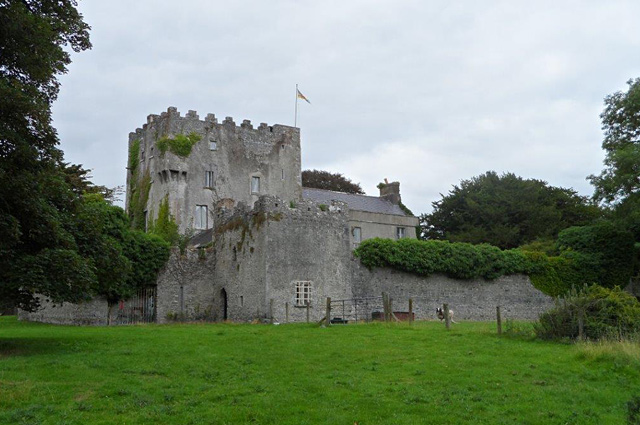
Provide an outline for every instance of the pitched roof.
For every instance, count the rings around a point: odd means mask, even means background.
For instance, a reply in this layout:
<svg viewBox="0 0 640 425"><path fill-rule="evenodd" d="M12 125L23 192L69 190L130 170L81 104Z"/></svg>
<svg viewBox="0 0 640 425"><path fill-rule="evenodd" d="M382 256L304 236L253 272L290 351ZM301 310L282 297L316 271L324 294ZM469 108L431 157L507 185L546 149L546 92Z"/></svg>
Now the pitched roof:
<svg viewBox="0 0 640 425"><path fill-rule="evenodd" d="M349 209L375 213L406 216L400 207L383 198L363 195L352 194L327 190L311 188L303 188L303 199L310 200L316 202L323 202L329 204L332 200L344 202L349 206Z"/></svg>
<svg viewBox="0 0 640 425"><path fill-rule="evenodd" d="M199 232L194 235L189 241L189 245L197 247L198 246L203 246L208 244L212 242L213 238L213 229L208 229Z"/></svg>

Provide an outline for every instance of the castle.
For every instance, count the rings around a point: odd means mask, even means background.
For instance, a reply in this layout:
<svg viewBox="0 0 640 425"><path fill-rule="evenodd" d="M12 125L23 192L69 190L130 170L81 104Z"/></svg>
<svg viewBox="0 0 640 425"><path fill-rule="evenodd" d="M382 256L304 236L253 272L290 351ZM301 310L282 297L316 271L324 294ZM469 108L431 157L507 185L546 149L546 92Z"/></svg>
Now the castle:
<svg viewBox="0 0 640 425"><path fill-rule="evenodd" d="M155 222L163 209L167 210L181 232L195 231L186 250L174 249L153 290L114 309L110 323L124 323L127 310L159 323L175 320L291 321L318 320L324 317L326 297L343 301L337 316L369 319L382 307L375 301L384 291L394 299L394 310L407 310L408 298L413 298L415 316L419 319L432 318L435 307L447 301L456 311L456 319L487 320L493 317L496 305L501 305L507 318L534 318L552 304L552 300L532 286L527 275L504 276L494 281L477 280L461 281L438 275L426 277L385 269L367 270L353 255L353 250L361 241L371 238L415 238L418 219L403 212L398 181L379 184L380 196L357 195L302 187L300 129L290 126L261 124L256 128L246 119L238 127L230 116L220 123L212 113L201 120L194 110L183 116L172 106L160 115L149 115L146 124L129 135L129 158L126 207L137 226L147 228ZM106 300L95 299L82 305L44 306L39 312L22 314L22 318L57 323L105 324ZM358 299L368 305L358 311Z"/></svg>
<svg viewBox="0 0 640 425"><path fill-rule="evenodd" d="M232 208L239 204L253 206L261 196L274 196L291 206L305 199L327 206L336 201L344 202L350 207L349 226L350 243L355 246L362 240L374 237L387 237L391 238L416 237L415 228L418 224L418 218L406 214L399 206L401 200L398 182L381 184L380 197L357 195L301 187L301 153L300 132L298 128L280 125L270 126L264 123L255 128L248 119L238 127L229 116L220 124L213 113L201 121L195 111L190 111L183 117L171 106L167 111L159 115L149 115L146 124L129 135L129 151L136 149L140 164L129 164L127 176L127 209L131 210L132 196L141 196L132 189L142 186L146 175L149 180L148 192L138 207L143 208L145 227L156 218L162 202L166 201L181 233L191 230L202 232L215 227L214 212L217 207ZM158 139L173 140L189 135L196 141L187 155L176 154L166 147L163 151L158 148Z"/></svg>

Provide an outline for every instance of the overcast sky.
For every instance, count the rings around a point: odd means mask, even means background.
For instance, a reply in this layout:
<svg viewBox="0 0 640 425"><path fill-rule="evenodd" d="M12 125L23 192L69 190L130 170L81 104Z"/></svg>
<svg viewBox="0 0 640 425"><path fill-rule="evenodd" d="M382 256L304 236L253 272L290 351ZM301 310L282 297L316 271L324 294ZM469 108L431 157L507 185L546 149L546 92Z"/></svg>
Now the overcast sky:
<svg viewBox="0 0 640 425"><path fill-rule="evenodd" d="M605 95L625 89L627 79L640 77L640 1L628 1L314 1L235 1L83 0L78 7L91 27L93 50L73 55L69 74L63 76L60 96L54 107L54 119L67 160L92 169L95 183L110 186L125 184L128 133L146 122L146 116L175 105L183 114L193 108L203 117L208 113L259 123L294 125L295 83L313 104L299 103L303 169L314 168L342 173L361 185L369 195L377 194L376 184L386 178L400 181L403 200L416 214L431 211L431 203L460 181L490 170L541 179L555 186L572 187L585 196L593 192L585 177L602 170L600 115Z"/></svg>

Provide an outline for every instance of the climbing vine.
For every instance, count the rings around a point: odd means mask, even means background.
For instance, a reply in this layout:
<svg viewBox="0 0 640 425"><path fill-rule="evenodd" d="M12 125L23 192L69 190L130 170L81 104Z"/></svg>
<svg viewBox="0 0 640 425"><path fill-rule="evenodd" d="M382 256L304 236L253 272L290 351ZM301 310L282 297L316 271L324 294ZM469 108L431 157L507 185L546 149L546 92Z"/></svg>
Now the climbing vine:
<svg viewBox="0 0 640 425"><path fill-rule="evenodd" d="M150 227L149 232L157 235L172 245L176 245L178 241L179 235L178 227L173 216L170 212L169 205L168 195L160 202L157 219L153 221Z"/></svg>
<svg viewBox="0 0 640 425"><path fill-rule="evenodd" d="M130 183L130 189L131 197L129 205L129 214L132 227L139 230L145 230L145 217L144 212L148 201L151 184L151 178L148 170L147 170L138 184L137 172L133 174Z"/></svg>
<svg viewBox="0 0 640 425"><path fill-rule="evenodd" d="M159 151L163 154L169 151L179 156L184 157L189 156L194 145L201 140L201 136L194 132L192 132L187 135L183 134L178 134L172 138L166 136L157 141L156 145Z"/></svg>

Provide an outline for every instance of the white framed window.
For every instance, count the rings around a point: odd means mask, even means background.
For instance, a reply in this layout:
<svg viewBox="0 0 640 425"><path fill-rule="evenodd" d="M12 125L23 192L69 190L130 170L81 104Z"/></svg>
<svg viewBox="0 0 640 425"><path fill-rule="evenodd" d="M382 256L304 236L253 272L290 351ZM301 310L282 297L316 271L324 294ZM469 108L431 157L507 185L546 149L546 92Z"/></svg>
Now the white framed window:
<svg viewBox="0 0 640 425"><path fill-rule="evenodd" d="M205 205L196 205L195 213L194 224L195 229L208 229L208 207Z"/></svg>
<svg viewBox="0 0 640 425"><path fill-rule="evenodd" d="M405 238L405 228L403 227L397 227L396 230L396 238L399 239Z"/></svg>
<svg viewBox="0 0 640 425"><path fill-rule="evenodd" d="M260 191L260 177L256 176L252 176L251 179L251 193L259 193Z"/></svg>
<svg viewBox="0 0 640 425"><path fill-rule="evenodd" d="M295 298L296 306L305 306L311 303L311 281L296 281L295 284Z"/></svg>
<svg viewBox="0 0 640 425"><path fill-rule="evenodd" d="M206 171L205 174L205 182L204 186L208 188L212 188L213 187L214 179L214 172L212 171Z"/></svg>
<svg viewBox="0 0 640 425"><path fill-rule="evenodd" d="M361 232L361 228L359 227L354 227L352 228L353 242L354 246L358 246L360 243L362 239Z"/></svg>
<svg viewBox="0 0 640 425"><path fill-rule="evenodd" d="M213 140L210 140L209 143L209 148L212 152L213 151L217 150L217 141Z"/></svg>

